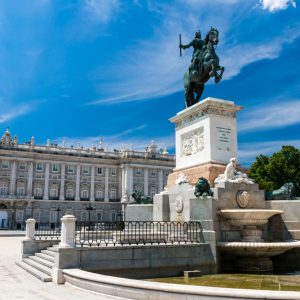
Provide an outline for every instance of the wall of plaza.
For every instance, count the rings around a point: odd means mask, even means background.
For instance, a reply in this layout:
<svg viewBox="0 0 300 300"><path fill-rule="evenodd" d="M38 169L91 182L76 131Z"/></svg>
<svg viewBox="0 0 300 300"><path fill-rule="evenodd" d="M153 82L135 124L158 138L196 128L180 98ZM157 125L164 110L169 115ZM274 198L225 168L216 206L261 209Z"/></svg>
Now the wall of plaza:
<svg viewBox="0 0 300 300"><path fill-rule="evenodd" d="M167 183L167 178L174 168L175 163L174 158L165 151L158 151L157 146L153 143L142 152L130 150L115 150L111 152L102 148L93 147L86 149L82 147L69 147L59 146L48 143L44 146L35 145L34 140L24 144L19 144L16 138L12 139L8 130L2 136L0 144L0 228L21 228L28 217L33 217L39 222L48 222L55 223L64 214L74 214L81 221L86 221L89 216L91 220L104 220L108 221L116 219L121 210L121 200L129 200L134 190L140 190L146 195L152 197L161 191ZM92 206L92 212L86 209L89 202Z"/></svg>

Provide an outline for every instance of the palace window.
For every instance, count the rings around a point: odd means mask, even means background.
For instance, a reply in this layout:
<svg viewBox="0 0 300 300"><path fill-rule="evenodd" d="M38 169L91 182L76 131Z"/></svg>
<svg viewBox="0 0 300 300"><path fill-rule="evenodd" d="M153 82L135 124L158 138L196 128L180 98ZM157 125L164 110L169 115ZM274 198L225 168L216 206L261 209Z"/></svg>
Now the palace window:
<svg viewBox="0 0 300 300"><path fill-rule="evenodd" d="M51 185L49 193L50 198L58 198L58 184L55 184Z"/></svg>
<svg viewBox="0 0 300 300"><path fill-rule="evenodd" d="M17 196L25 196L25 188L24 183L23 183L19 185L18 183L16 194L17 192Z"/></svg>
<svg viewBox="0 0 300 300"><path fill-rule="evenodd" d="M39 162L37 163L36 164L36 171L43 171L43 164Z"/></svg>
<svg viewBox="0 0 300 300"><path fill-rule="evenodd" d="M86 187L82 187L84 188L81 190L81 199L87 200L89 197L89 193Z"/></svg>
<svg viewBox="0 0 300 300"><path fill-rule="evenodd" d="M8 193L8 183L6 182L0 182L0 195L7 195Z"/></svg>
<svg viewBox="0 0 300 300"><path fill-rule="evenodd" d="M5 160L3 160L1 165L2 167L2 169L8 169L9 167L9 161Z"/></svg>
<svg viewBox="0 0 300 300"><path fill-rule="evenodd" d="M19 169L21 170L25 170L26 168L26 163L24 162L20 162L19 165Z"/></svg>
<svg viewBox="0 0 300 300"><path fill-rule="evenodd" d="M40 184L36 184L38 185L35 185L34 192L34 197L37 198L41 198L43 194L43 192L42 188Z"/></svg>
<svg viewBox="0 0 300 300"><path fill-rule="evenodd" d="M95 196L95 197L98 201L98 199L103 199L104 197L103 188L101 187L96 187Z"/></svg>
<svg viewBox="0 0 300 300"><path fill-rule="evenodd" d="M151 186L150 192L150 196L152 199L155 195L156 193L157 195L157 190L156 186Z"/></svg>
<svg viewBox="0 0 300 300"><path fill-rule="evenodd" d="M51 165L52 171L53 172L58 172L59 171L59 167L58 164L53 164Z"/></svg>
<svg viewBox="0 0 300 300"><path fill-rule="evenodd" d="M142 174L142 170L139 168L137 168L135 173L137 174L135 175L141 175Z"/></svg>
<svg viewBox="0 0 300 300"><path fill-rule="evenodd" d="M99 175L103 175L103 168L99 167L97 169L97 174Z"/></svg>
<svg viewBox="0 0 300 300"><path fill-rule="evenodd" d="M85 212L81 212L81 221L85 222L86 220L87 222L87 213Z"/></svg>
<svg viewBox="0 0 300 300"><path fill-rule="evenodd" d="M89 167L87 166L83 166L82 173L86 175L87 174L89 174Z"/></svg>
<svg viewBox="0 0 300 300"><path fill-rule="evenodd" d="M111 221L113 222L117 221L117 212L113 211L111 213Z"/></svg>
<svg viewBox="0 0 300 300"><path fill-rule="evenodd" d="M97 215L97 221L102 221L102 212L98 212Z"/></svg>
<svg viewBox="0 0 300 300"><path fill-rule="evenodd" d="M112 187L110 190L110 199L111 199L115 200L117 197L117 192L115 187Z"/></svg>
<svg viewBox="0 0 300 300"><path fill-rule="evenodd" d="M111 176L116 176L117 172L115 168L111 169Z"/></svg>
<svg viewBox="0 0 300 300"><path fill-rule="evenodd" d="M66 199L73 199L74 197L74 189L71 187L67 187L66 192Z"/></svg>
<svg viewBox="0 0 300 300"><path fill-rule="evenodd" d="M152 177L156 177L156 170L154 169L151 170L151 175Z"/></svg>
<svg viewBox="0 0 300 300"><path fill-rule="evenodd" d="M72 165L67 165L67 169L66 167L67 171L67 173L70 174L74 174L75 172L75 167Z"/></svg>

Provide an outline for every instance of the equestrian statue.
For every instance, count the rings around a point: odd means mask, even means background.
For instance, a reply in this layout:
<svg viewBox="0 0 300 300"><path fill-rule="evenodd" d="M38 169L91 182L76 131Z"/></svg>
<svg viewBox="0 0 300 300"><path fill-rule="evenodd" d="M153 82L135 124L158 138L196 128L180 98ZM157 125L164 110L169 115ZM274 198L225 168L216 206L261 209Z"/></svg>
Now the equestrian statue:
<svg viewBox="0 0 300 300"><path fill-rule="evenodd" d="M219 41L218 37L220 32L215 28L211 28L207 34L204 40L201 39L201 32L199 31L195 32L195 37L189 44L183 45L181 42L181 35L179 35L179 39L180 57L182 49L186 49L192 46L194 50L193 53L191 63L188 70L184 73L184 81L185 95L186 107L190 107L198 102L203 92L205 83L212 77L214 77L216 83L220 82L225 68L219 65L219 59L215 52L215 47Z"/></svg>

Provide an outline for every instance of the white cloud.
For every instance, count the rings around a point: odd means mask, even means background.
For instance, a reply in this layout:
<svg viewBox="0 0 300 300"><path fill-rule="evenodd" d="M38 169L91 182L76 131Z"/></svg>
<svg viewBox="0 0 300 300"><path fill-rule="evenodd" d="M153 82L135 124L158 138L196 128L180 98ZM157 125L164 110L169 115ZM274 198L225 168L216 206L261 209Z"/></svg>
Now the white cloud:
<svg viewBox="0 0 300 300"><path fill-rule="evenodd" d="M104 23L108 23L110 20L116 16L120 8L120 5L119 0L85 0L85 3L88 10L95 18L97 20Z"/></svg>
<svg viewBox="0 0 300 300"><path fill-rule="evenodd" d="M283 127L292 125L300 123L300 100L285 100L284 103L280 102L269 104L265 106L259 106L251 110L247 113L243 114L241 123L238 126L240 132L247 131L260 130Z"/></svg>
<svg viewBox="0 0 300 300"><path fill-rule="evenodd" d="M275 59L279 56L285 44L291 43L300 36L300 24L291 29L280 31L281 35L260 42L244 42L226 43L227 36L232 35L232 27L238 27L239 23L243 16L243 11L247 5L243 2L233 1L224 2L219 4L224 10L220 8L212 18L202 13L209 3L201 1L189 0L189 6L184 6L187 11L180 11L181 6L176 4L173 8L160 6L164 20L161 26L149 40L138 42L125 52L115 56L116 61L105 69L102 65L96 76L99 83L97 87L99 97L90 103L95 104L114 104L166 96L183 90L183 75L190 62L191 50L183 51L183 57L179 58L178 33L182 32L183 43L187 43L193 36L191 28L198 29L200 23L203 36L212 24L221 30L220 44L216 52L220 57L220 64L226 67L223 80L229 80L240 73L245 66L263 59ZM106 84L108 77L117 84ZM239 13L235 13L234 5L239 6ZM211 79L207 84L215 84ZM187 17L182 19L183 13Z"/></svg>
<svg viewBox="0 0 300 300"><path fill-rule="evenodd" d="M16 106L12 109L4 111L2 109L2 112L0 114L0 123L3 123L9 121L18 117L26 114L33 110L31 105L24 104L26 105L22 105Z"/></svg>
<svg viewBox="0 0 300 300"><path fill-rule="evenodd" d="M260 0L260 3L263 9L268 10L271 12L274 12L287 9L289 5L296 7L296 2L293 0Z"/></svg>
<svg viewBox="0 0 300 300"><path fill-rule="evenodd" d="M278 141L257 142L249 143L240 143L239 146L238 157L239 155L239 160L242 164L246 164L248 165L253 162L257 156L261 154L264 155L270 155L280 150L283 145L290 145L300 149L300 140L280 140Z"/></svg>

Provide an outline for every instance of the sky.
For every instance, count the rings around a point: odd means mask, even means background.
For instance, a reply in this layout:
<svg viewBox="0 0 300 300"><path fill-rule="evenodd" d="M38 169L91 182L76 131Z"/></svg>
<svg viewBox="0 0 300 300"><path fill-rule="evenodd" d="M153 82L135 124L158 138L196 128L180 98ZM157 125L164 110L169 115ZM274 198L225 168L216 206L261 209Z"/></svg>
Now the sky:
<svg viewBox="0 0 300 300"><path fill-rule="evenodd" d="M203 37L211 26L218 28L220 35L216 51L225 70L223 80L217 85L210 79L201 98L212 97L230 100L245 108L237 116L238 138L238 158L242 165L249 166L259 154L269 155L280 149L282 145L293 145L300 148L300 9L297 1L287 0L133 0L2 0L0 5L0 129L3 133L7 128L23 142L34 136L37 144L45 144L48 138L54 143L72 145L80 144L85 147L98 144L101 138L110 150L124 147L141 150L153 140L160 148L167 147L170 153L174 153L175 136L174 125L167 120L185 107L182 77L190 62L192 49L184 50L183 57L179 57L178 36L181 32L183 44L193 39L195 31L200 30Z"/></svg>

